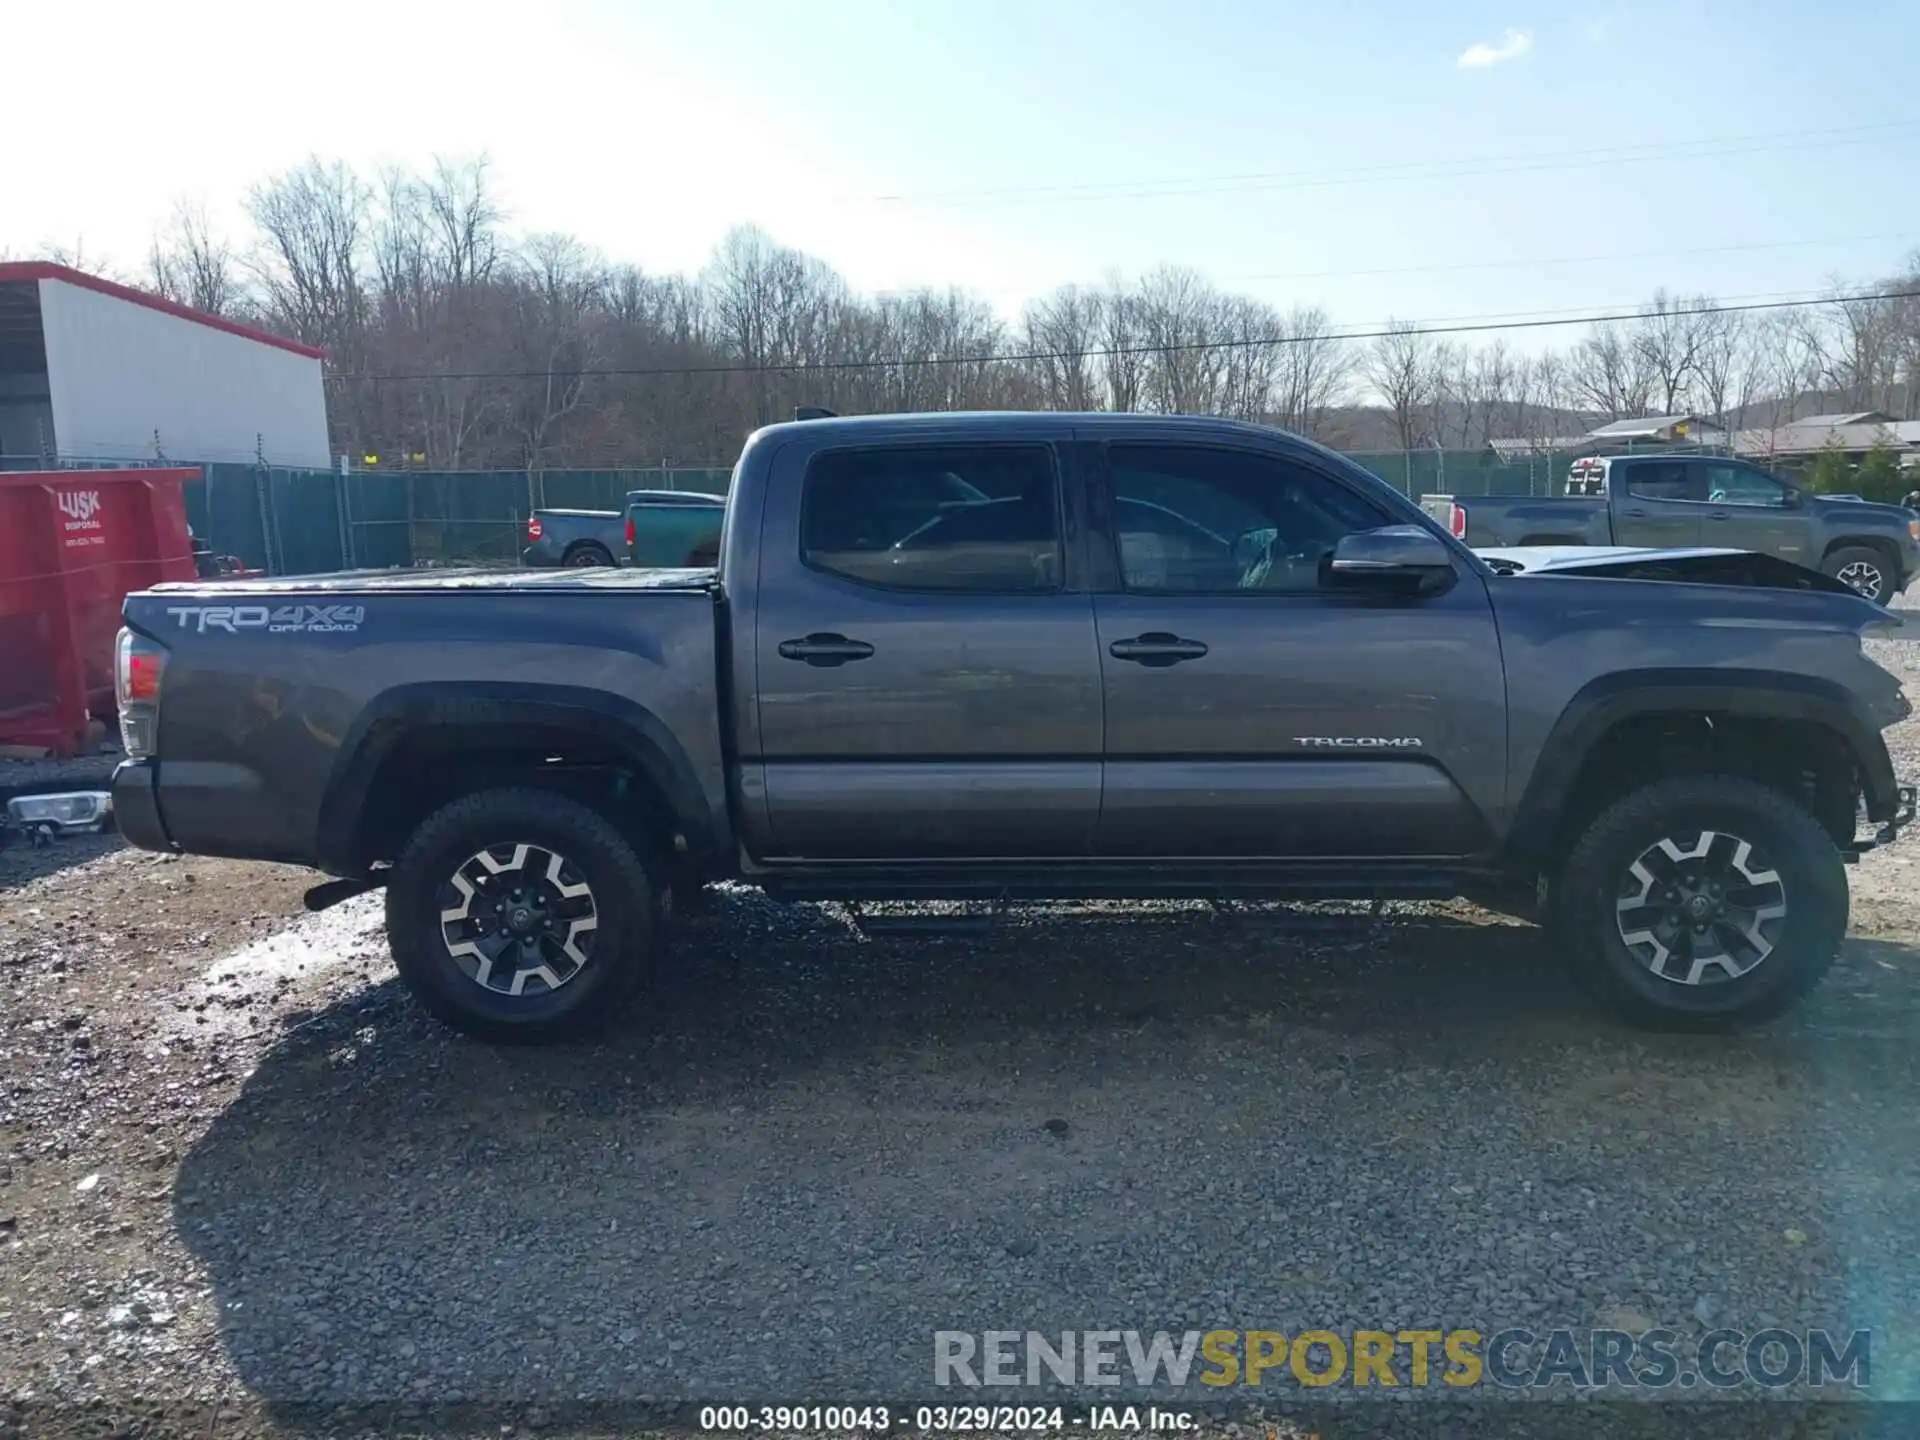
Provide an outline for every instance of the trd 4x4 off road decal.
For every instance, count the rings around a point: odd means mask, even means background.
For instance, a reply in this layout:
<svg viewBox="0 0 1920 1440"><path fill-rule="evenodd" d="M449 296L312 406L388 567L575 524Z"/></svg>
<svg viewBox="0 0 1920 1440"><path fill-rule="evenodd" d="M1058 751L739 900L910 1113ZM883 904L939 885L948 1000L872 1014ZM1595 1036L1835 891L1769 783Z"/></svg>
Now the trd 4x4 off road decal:
<svg viewBox="0 0 1920 1440"><path fill-rule="evenodd" d="M167 614L175 618L178 626L202 634L212 631L235 633L242 631L264 630L268 633L345 633L357 631L366 616L364 605L303 605L278 606L238 605L168 607Z"/></svg>

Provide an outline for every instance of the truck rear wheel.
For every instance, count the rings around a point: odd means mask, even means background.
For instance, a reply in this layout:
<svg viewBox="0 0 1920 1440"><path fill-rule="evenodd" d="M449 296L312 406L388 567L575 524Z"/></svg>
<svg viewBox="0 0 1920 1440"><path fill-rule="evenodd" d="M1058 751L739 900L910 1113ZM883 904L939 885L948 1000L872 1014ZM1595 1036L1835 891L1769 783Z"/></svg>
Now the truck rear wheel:
<svg viewBox="0 0 1920 1440"><path fill-rule="evenodd" d="M416 832L393 869L386 893L387 929L396 966L411 993L431 1015L461 1033L497 1043L536 1043L580 1036L608 1022L637 993L648 971L655 938L656 889L646 863L625 837L595 810L564 796L532 789L495 789L468 795L435 812Z"/></svg>
<svg viewBox="0 0 1920 1440"><path fill-rule="evenodd" d="M1894 583L1894 568L1884 553L1867 546L1851 546L1836 550L1825 559L1821 569L1829 576L1840 580L1876 603L1885 604L1892 598Z"/></svg>
<svg viewBox="0 0 1920 1440"><path fill-rule="evenodd" d="M1785 1011L1825 976L1844 937L1850 899L1843 864L1832 837L1803 806L1775 789L1736 775L1678 775L1646 786L1605 808L1580 836L1550 892L1551 925L1559 947L1582 987L1634 1022L1654 1028L1704 1029L1758 1021Z"/></svg>

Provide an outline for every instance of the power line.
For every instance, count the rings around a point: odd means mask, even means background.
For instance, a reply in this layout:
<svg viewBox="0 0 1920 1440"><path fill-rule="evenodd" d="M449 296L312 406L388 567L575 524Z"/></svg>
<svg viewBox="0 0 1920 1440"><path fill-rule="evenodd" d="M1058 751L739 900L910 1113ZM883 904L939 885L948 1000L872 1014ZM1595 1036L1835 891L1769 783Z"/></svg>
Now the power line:
<svg viewBox="0 0 1920 1440"><path fill-rule="evenodd" d="M1920 119L1820 130L1794 130L1751 135L1537 153L1523 153L1342 167L1336 170L1312 170L929 192L907 192L847 198L843 203L902 206L1096 199L1157 198L1202 194L1473 177L1614 164L1660 163L1862 144L1920 127Z"/></svg>
<svg viewBox="0 0 1920 1440"><path fill-rule="evenodd" d="M596 377L638 378L795 373L829 373L1102 358L1225 350L1256 349L1330 341L1354 341L1396 336L1439 336L1639 321L1648 318L1644 311L1617 311L1513 320L1482 320L1469 323L1420 325L1308 335L1261 336L1186 343L1094 347L1084 350L1048 350L953 356L819 362L464 372L351 372L325 376L327 382L374 382L481 380L546 380ZM1661 314L1674 317L1719 315L1793 309L1833 303L1834 296L1676 307ZM1836 298L1851 302L1920 299L1920 289L1849 294Z"/></svg>
<svg viewBox="0 0 1920 1440"><path fill-rule="evenodd" d="M1747 243L1693 248L1647 250L1599 255L1567 256L1525 260L1482 261L1435 265L1344 270L1229 274L1218 277L1224 282L1350 278L1451 273L1467 271L1502 270L1520 271L1546 267L1630 260L1679 257L1801 248L1824 248L1858 244L1900 242L1912 238L1903 234Z"/></svg>

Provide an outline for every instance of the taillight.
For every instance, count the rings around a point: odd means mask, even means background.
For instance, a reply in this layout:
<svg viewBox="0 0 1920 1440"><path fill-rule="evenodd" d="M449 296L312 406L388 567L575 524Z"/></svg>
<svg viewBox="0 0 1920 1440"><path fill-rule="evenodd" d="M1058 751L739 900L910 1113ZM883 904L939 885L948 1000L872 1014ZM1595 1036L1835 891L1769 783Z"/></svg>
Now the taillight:
<svg viewBox="0 0 1920 1440"><path fill-rule="evenodd" d="M1449 518L1449 526L1450 532L1454 537L1462 540L1466 539L1468 518L1466 508L1454 502L1450 507Z"/></svg>
<svg viewBox="0 0 1920 1440"><path fill-rule="evenodd" d="M166 657L164 648L127 628L121 628L116 641L115 687L123 749L130 759L150 758L154 754L157 737L157 716Z"/></svg>
<svg viewBox="0 0 1920 1440"><path fill-rule="evenodd" d="M527 529L527 537L530 542L538 541L541 537L543 532L542 523L538 515L532 515L529 519Z"/></svg>
<svg viewBox="0 0 1920 1440"><path fill-rule="evenodd" d="M626 517L624 535L626 545L631 547L635 544L636 536L636 530L633 516L630 512Z"/></svg>

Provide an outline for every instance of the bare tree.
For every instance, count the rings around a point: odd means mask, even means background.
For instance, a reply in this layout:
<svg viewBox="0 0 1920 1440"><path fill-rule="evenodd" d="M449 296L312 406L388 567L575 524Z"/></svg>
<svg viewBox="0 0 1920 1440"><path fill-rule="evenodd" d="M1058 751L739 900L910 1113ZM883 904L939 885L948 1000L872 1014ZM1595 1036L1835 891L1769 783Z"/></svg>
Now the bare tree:
<svg viewBox="0 0 1920 1440"><path fill-rule="evenodd" d="M1579 401L1609 422L1646 415L1656 382L1647 364L1646 351L1615 322L1597 325L1575 345L1569 360L1568 385Z"/></svg>
<svg viewBox="0 0 1920 1440"><path fill-rule="evenodd" d="M490 161L484 155L460 162L436 157L431 175L419 184L420 197L432 230L442 283L457 290L482 284L491 277L501 252L499 231L506 215L489 186Z"/></svg>
<svg viewBox="0 0 1920 1440"><path fill-rule="evenodd" d="M1353 373L1354 360L1350 342L1338 337L1325 310L1300 305L1289 312L1280 323L1280 364L1274 391L1274 417L1280 425L1317 439L1322 434L1329 410L1345 396Z"/></svg>
<svg viewBox="0 0 1920 1440"><path fill-rule="evenodd" d="M1713 303L1704 295L1682 300L1660 289L1644 310L1630 337L1631 357L1663 415L1677 414L1691 381L1696 377L1702 353L1716 316L1704 313Z"/></svg>
<svg viewBox="0 0 1920 1440"><path fill-rule="evenodd" d="M260 234L260 245L250 262L269 313L284 331L307 343L326 347L344 356L355 353L366 318L365 266L371 191L345 164L313 159L252 189L245 206Z"/></svg>
<svg viewBox="0 0 1920 1440"><path fill-rule="evenodd" d="M1165 266L1144 278L1137 293L1143 340L1151 348L1147 362L1145 400L1151 409L1172 413L1211 413L1216 407L1224 357L1218 346L1219 296L1193 270Z"/></svg>
<svg viewBox="0 0 1920 1440"><path fill-rule="evenodd" d="M1142 350L1145 332L1140 299L1114 280L1102 298L1099 314L1099 329L1102 374L1107 393L1107 409L1130 413L1141 408L1147 359Z"/></svg>
<svg viewBox="0 0 1920 1440"><path fill-rule="evenodd" d="M551 462L550 447L557 430L584 404L590 384L587 373L598 355L596 320L605 283L604 268L586 247L568 236L548 234L531 237L524 245L508 286L515 305L513 333L521 359L515 422L521 445L521 463L530 471Z"/></svg>
<svg viewBox="0 0 1920 1440"><path fill-rule="evenodd" d="M1900 372L1901 347L1897 303L1862 295L1839 292L1825 308L1826 329L1832 338L1826 382L1844 408L1851 410L1882 410L1896 403L1894 396Z"/></svg>
<svg viewBox="0 0 1920 1440"><path fill-rule="evenodd" d="M1431 411L1439 379L1435 363L1435 346L1430 336L1420 333L1411 322L1389 321L1384 333L1359 355L1358 371L1385 404L1391 414L1401 449L1410 450L1421 444L1431 422Z"/></svg>
<svg viewBox="0 0 1920 1440"><path fill-rule="evenodd" d="M1496 435L1505 434L1511 422L1518 362L1503 339L1497 339L1474 350L1464 376L1466 395L1474 410L1475 420L1470 443L1484 448Z"/></svg>
<svg viewBox="0 0 1920 1440"><path fill-rule="evenodd" d="M154 292L168 299L211 314L226 316L240 312L245 306L245 291L232 246L214 234L202 206L185 201L178 202L166 230L156 235L149 256L149 282Z"/></svg>
<svg viewBox="0 0 1920 1440"><path fill-rule="evenodd" d="M1228 297L1219 305L1218 322L1225 350L1222 384L1216 401L1219 413L1249 421L1260 421L1275 411L1277 391L1287 366L1283 345L1274 342L1285 330L1284 320L1267 304L1246 298Z"/></svg>
<svg viewBox="0 0 1920 1440"><path fill-rule="evenodd" d="M1093 352L1098 343L1103 296L1070 284L1028 305L1022 318L1025 348L1037 358L1029 362L1046 406L1071 412L1095 409L1098 380Z"/></svg>

